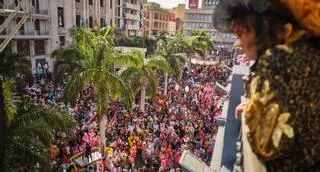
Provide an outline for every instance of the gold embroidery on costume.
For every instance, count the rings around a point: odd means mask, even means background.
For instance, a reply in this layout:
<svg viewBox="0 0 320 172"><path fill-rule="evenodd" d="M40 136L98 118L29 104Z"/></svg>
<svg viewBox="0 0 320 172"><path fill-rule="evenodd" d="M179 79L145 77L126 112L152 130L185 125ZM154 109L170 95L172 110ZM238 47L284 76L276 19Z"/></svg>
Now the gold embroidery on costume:
<svg viewBox="0 0 320 172"><path fill-rule="evenodd" d="M283 1L291 10L297 21L299 21L304 27L315 35L319 37L320 37L320 2L316 0L283 0Z"/></svg>
<svg viewBox="0 0 320 172"><path fill-rule="evenodd" d="M294 133L293 129L290 125L286 124L286 123L290 117L291 114L289 113L284 113L280 115L278 119L278 123L276 127L275 128L274 132L272 136L273 145L277 148L279 148L279 144L283 133L284 134L289 138L293 138L294 137Z"/></svg>
<svg viewBox="0 0 320 172"><path fill-rule="evenodd" d="M269 81L267 80L264 81L260 89L258 83L261 83L261 78L257 75L252 81L250 85L250 98L248 103L244 110L246 121L249 127L250 132L249 133L251 137L249 140L251 141L253 146L253 150L261 155L266 158L272 157L278 150L279 145L283 133L290 138L294 137L293 136L293 128L286 123L290 117L290 113L280 113L280 108L279 104L273 101L275 93L271 91Z"/></svg>

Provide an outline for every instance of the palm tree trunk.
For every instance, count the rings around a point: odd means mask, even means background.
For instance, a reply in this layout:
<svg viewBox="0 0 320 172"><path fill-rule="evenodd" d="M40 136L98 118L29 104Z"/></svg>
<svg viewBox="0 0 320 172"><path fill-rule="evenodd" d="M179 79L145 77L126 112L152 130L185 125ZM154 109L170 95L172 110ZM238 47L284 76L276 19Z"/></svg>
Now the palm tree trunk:
<svg viewBox="0 0 320 172"><path fill-rule="evenodd" d="M190 72L191 70L192 64L191 60L192 62L192 53L187 53L188 59L189 57L188 68Z"/></svg>
<svg viewBox="0 0 320 172"><path fill-rule="evenodd" d="M165 77L164 80L165 78L164 89L164 95L167 96L168 84L168 75L169 74L165 73Z"/></svg>
<svg viewBox="0 0 320 172"><path fill-rule="evenodd" d="M100 130L100 137L103 148L106 148L106 131L105 133L106 129L106 121L108 120L107 115L104 115L100 122L99 126Z"/></svg>
<svg viewBox="0 0 320 172"><path fill-rule="evenodd" d="M141 89L140 104L140 111L144 113L145 109L145 103L146 91L146 87L144 84Z"/></svg>
<svg viewBox="0 0 320 172"><path fill-rule="evenodd" d="M0 80L0 171L4 171L4 164L5 150L6 138L5 140L6 134L5 136L6 124L6 115L4 102L3 89L3 82L1 77Z"/></svg>

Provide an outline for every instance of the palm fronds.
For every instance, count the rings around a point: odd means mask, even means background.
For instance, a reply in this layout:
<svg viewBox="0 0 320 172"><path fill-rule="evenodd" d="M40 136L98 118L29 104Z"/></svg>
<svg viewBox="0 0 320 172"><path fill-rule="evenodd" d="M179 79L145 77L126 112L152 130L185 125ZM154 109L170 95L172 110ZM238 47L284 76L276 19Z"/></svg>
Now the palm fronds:
<svg viewBox="0 0 320 172"><path fill-rule="evenodd" d="M39 163L42 170L43 169L50 169L49 156L48 151L51 146L53 139L53 131L58 131L63 132L69 135L73 132L75 128L76 122L72 116L71 116L65 111L61 109L43 109L35 105L31 104L26 104L19 108L17 113L8 127L7 140L7 147L6 151L5 160L7 163L7 169L14 169L18 165L17 162L21 162L25 165L28 165L31 169L34 164Z"/></svg>

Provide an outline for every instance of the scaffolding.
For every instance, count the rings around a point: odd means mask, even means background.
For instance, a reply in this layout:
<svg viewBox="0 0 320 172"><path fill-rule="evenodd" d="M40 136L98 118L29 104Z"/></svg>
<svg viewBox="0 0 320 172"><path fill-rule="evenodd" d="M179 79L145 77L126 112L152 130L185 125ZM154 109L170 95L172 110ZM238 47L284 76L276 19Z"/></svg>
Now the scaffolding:
<svg viewBox="0 0 320 172"><path fill-rule="evenodd" d="M0 48L0 52L2 52L9 43L11 40L17 33L22 25L26 22L29 17L31 17L31 9L32 9L30 0L17 0L15 1L7 0L7 4L5 0L5 3L1 5L0 4L1 9L0 10L0 14L9 14L7 18L5 20L0 26L0 33L4 31L4 29L8 26L11 21L15 19L16 16L21 14L22 16L20 20L13 28L14 29L10 29L10 32L6 37L2 43L1 41Z"/></svg>

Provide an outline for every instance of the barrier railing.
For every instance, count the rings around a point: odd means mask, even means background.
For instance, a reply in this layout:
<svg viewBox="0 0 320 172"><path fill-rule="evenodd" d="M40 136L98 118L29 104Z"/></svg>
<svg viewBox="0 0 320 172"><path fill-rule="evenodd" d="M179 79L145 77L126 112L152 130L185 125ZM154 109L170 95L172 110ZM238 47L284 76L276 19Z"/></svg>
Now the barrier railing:
<svg viewBox="0 0 320 172"><path fill-rule="evenodd" d="M249 130L249 129L245 122L245 115L242 115L241 119L242 127L242 144L243 148L242 152L243 158L243 171L248 172L267 172L265 165L262 163L252 151L251 147L247 138L247 134Z"/></svg>

